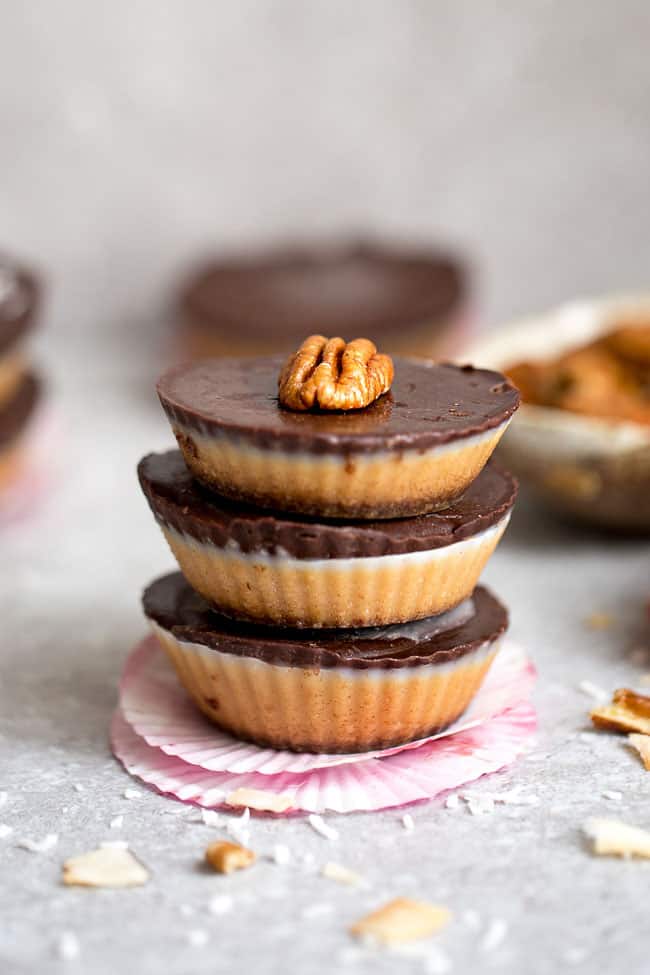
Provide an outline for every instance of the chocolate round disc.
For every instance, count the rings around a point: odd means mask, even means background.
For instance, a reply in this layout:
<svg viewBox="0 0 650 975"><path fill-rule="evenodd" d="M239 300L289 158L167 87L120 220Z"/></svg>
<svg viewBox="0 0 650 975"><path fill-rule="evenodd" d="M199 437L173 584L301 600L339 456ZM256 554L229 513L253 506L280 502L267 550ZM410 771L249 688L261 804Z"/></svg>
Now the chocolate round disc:
<svg viewBox="0 0 650 975"><path fill-rule="evenodd" d="M319 559L369 557L428 550L449 545L479 533L500 521L513 507L517 486L514 477L490 462L462 497L442 511L408 518L357 522L320 521L301 516L271 512L226 501L208 491L192 478L179 451L147 455L137 467L141 486L157 521L181 533L222 548L234 544L244 553L261 551L271 554L283 552L300 559Z"/></svg>
<svg viewBox="0 0 650 975"><path fill-rule="evenodd" d="M428 363L394 358L395 378L390 391L365 409L331 413L318 411L296 412L283 408L278 401L278 379L285 357L274 356L238 359L217 359L176 366L162 376L157 387L161 402L172 424L212 435L229 435L261 448L274 448L295 452L347 454L365 452L422 450L493 429L504 423L519 406L519 392L501 373L467 366Z"/></svg>
<svg viewBox="0 0 650 975"><path fill-rule="evenodd" d="M354 630L301 630L281 629L234 621L215 612L206 601L192 590L179 572L159 578L144 591L143 602L145 615L179 640L203 645L227 653L257 658L267 662L292 666L322 667L349 666L362 669L416 666L425 663L442 664L472 651L482 644L496 640L508 626L507 611L486 588L479 585L466 603L440 616L400 625Z"/></svg>

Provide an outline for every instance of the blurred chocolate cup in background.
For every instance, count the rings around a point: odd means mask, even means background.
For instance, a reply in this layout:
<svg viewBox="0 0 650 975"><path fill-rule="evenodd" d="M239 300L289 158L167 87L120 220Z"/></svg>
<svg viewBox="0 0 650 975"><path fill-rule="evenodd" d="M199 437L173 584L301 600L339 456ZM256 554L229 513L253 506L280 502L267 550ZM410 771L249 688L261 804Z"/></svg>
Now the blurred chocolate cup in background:
<svg viewBox="0 0 650 975"><path fill-rule="evenodd" d="M176 351L177 358L203 358L226 355L244 356L294 351L308 334L340 335L349 340L358 336L370 337L383 352L421 357L448 356L460 347L468 323L469 271L457 257L438 249L356 241L337 245L310 244L209 260L189 276L181 290L176 307L177 336Z"/></svg>

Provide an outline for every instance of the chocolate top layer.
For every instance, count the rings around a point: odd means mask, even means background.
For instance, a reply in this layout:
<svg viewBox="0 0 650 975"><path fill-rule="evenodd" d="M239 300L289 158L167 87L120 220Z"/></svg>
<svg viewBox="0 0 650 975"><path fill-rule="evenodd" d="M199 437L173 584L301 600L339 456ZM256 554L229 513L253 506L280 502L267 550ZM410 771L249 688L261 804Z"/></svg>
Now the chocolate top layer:
<svg viewBox="0 0 650 975"><path fill-rule="evenodd" d="M260 659L266 662L286 665L330 668L342 665L361 669L406 667L427 664L444 664L497 639L508 626L507 611L488 590L480 586L475 589L472 599L448 613L411 623L386 627L350 630L303 630L277 629L226 619L210 608L209 604L193 591L179 572L158 579L144 591L143 605L146 616L171 633L178 640L200 644L227 653Z"/></svg>
<svg viewBox="0 0 650 975"><path fill-rule="evenodd" d="M459 262L450 256L433 251L391 248L362 243L327 249L301 247L236 259L216 260L204 266L191 279L179 299L183 319L208 330L235 334L238 339L272 337L276 347L299 342L310 332L331 335L350 332L378 340L396 330L441 320L454 311L466 294L466 276Z"/></svg>
<svg viewBox="0 0 650 975"><path fill-rule="evenodd" d="M395 358L395 378L390 391L365 409L345 412L293 412L280 406L277 396L278 378L285 357L273 357L242 359L217 359L174 367L160 378L157 389L161 402L172 423L210 434L236 436L257 447L316 453L350 453L424 449L495 428L511 416L519 404L519 392L502 374L492 371L448 364L430 364Z"/></svg>
<svg viewBox="0 0 650 975"><path fill-rule="evenodd" d="M463 496L443 511L404 519L355 522L318 521L302 516L274 513L226 501L209 492L193 480L179 451L147 455L137 467L140 483L156 518L161 524L221 548L235 545L243 552L285 553L300 559L352 558L396 554L440 548L469 537L497 523L510 511L515 499L517 485L513 477L492 463L488 464Z"/></svg>
<svg viewBox="0 0 650 975"><path fill-rule="evenodd" d="M9 445L21 432L32 413L41 394L41 383L38 377L32 373L28 373L22 379L17 389L11 398L0 411L0 448Z"/></svg>
<svg viewBox="0 0 650 975"><path fill-rule="evenodd" d="M40 289L36 277L26 269L14 266L0 255L0 356L33 325L37 313L40 296Z"/></svg>

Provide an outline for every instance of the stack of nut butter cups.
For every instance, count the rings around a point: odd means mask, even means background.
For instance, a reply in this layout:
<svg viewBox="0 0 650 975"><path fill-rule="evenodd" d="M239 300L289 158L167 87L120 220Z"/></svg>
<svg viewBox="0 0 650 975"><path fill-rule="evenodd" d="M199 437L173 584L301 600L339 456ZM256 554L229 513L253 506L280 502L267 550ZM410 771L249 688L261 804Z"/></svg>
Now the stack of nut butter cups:
<svg viewBox="0 0 650 975"><path fill-rule="evenodd" d="M313 335L289 357L223 358L176 366L159 379L158 394L180 449L144 457L138 468L141 487L181 570L154 581L143 594L144 613L195 705L216 725L240 739L279 749L324 753L361 752L419 740L446 728L463 714L483 681L507 627L507 609L477 580L506 528L516 494L516 480L489 459L519 403L518 391L499 373L475 368L387 357L365 338L352 341Z"/></svg>

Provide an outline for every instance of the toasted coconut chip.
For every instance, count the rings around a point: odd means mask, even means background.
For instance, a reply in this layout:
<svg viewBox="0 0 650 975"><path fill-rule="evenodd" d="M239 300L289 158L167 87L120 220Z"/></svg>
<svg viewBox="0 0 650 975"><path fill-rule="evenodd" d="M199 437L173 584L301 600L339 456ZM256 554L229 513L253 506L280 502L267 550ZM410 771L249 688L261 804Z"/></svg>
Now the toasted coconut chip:
<svg viewBox="0 0 650 975"><path fill-rule="evenodd" d="M244 788L239 788L227 796L225 801L228 805L236 807L245 807L260 811L265 811L281 813L291 808L293 804L293 798L285 794L277 794L260 790Z"/></svg>
<svg viewBox="0 0 650 975"><path fill-rule="evenodd" d="M627 732L638 732L642 734L650 735L650 696L639 694L629 689L619 689L614 692L612 704L594 709L590 714L591 719L596 727L616 731Z"/></svg>
<svg viewBox="0 0 650 975"><path fill-rule="evenodd" d="M252 851L241 845L227 841L216 841L208 846L205 856L208 863L218 872L224 874L229 874L237 870L244 869L252 865L256 859L256 854Z"/></svg>
<svg viewBox="0 0 650 975"><path fill-rule="evenodd" d="M323 867L321 871L322 876L344 885L356 886L362 883L362 879L359 874L340 864L333 862L328 862Z"/></svg>
<svg viewBox="0 0 650 975"><path fill-rule="evenodd" d="M584 826L584 831L593 841L593 851L598 855L610 855L624 857L633 857L650 858L650 832L615 820L596 818L587 821Z"/></svg>
<svg viewBox="0 0 650 975"><path fill-rule="evenodd" d="M650 735L634 733L628 736L628 741L631 746L634 747L640 756L646 770L650 771Z"/></svg>
<svg viewBox="0 0 650 975"><path fill-rule="evenodd" d="M91 887L105 887L112 888L143 886L149 879L149 873L128 849L106 846L70 859L63 864L63 883L67 885L75 885Z"/></svg>
<svg viewBox="0 0 650 975"><path fill-rule="evenodd" d="M406 898L397 898L358 921L350 929L350 933L357 937L370 939L386 945L397 944L424 938L436 932L445 926L452 917L447 908Z"/></svg>

